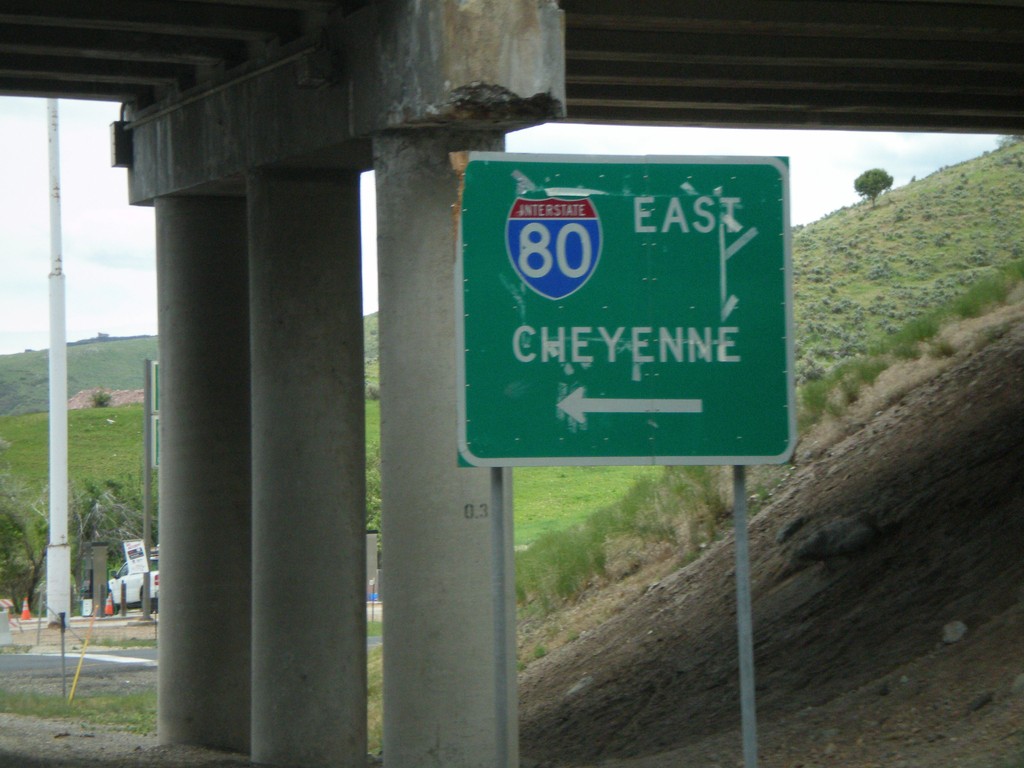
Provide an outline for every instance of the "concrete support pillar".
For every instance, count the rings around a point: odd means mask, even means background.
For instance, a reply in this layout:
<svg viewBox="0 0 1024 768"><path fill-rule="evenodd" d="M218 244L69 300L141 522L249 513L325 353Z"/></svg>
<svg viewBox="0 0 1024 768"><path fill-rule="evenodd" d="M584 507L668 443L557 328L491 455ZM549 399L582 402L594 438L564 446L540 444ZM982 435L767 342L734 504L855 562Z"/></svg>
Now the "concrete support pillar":
<svg viewBox="0 0 1024 768"><path fill-rule="evenodd" d="M337 768L366 765L365 518L365 424L359 242L359 180L357 174L258 171L248 179L252 337L253 493L253 701L252 760L257 764Z"/></svg>
<svg viewBox="0 0 1024 768"><path fill-rule="evenodd" d="M251 522L248 267L245 200L227 198L161 198L156 201L156 236L161 377L161 428L160 509L161 579L159 637L161 653L158 682L158 734L162 743L188 743L248 752L250 729L250 526Z"/></svg>
<svg viewBox="0 0 1024 768"><path fill-rule="evenodd" d="M503 149L502 134L424 130L388 133L375 138L380 301L382 452L382 514L387 622L384 657L384 755L389 768L500 768L518 766L514 672L512 659L495 660L491 583L490 520L485 516L490 503L490 471L457 466L454 323L454 222L452 207L457 197L457 179L449 164L449 151ZM503 708L495 705L495 663L502 664L511 679ZM505 624L514 633L514 619Z"/></svg>

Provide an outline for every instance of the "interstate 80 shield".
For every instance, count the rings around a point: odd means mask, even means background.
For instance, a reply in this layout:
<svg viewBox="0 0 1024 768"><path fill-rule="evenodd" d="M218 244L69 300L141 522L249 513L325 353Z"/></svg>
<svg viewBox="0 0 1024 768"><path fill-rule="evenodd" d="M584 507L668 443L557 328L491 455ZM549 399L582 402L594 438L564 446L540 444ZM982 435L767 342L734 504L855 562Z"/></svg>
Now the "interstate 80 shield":
<svg viewBox="0 0 1024 768"><path fill-rule="evenodd" d="M602 242L600 220L591 199L579 197L535 196L518 196L509 212L506 229L506 244L511 264L527 286L543 297L553 300L565 298L583 286L594 272L600 257Z"/></svg>

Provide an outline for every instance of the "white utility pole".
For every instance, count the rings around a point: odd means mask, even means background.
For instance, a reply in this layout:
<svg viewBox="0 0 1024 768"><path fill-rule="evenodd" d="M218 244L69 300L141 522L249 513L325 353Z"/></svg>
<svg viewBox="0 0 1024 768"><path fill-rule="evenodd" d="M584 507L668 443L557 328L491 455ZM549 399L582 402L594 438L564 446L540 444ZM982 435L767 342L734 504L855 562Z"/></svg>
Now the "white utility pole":
<svg viewBox="0 0 1024 768"><path fill-rule="evenodd" d="M61 613L71 617L70 572L70 549L68 541L68 430L67 407L67 355L65 317L65 286L62 257L58 112L57 99L47 99L49 161L51 269L49 276L49 301L50 323L49 366L49 541L47 552L47 581L46 602L49 621L57 621Z"/></svg>

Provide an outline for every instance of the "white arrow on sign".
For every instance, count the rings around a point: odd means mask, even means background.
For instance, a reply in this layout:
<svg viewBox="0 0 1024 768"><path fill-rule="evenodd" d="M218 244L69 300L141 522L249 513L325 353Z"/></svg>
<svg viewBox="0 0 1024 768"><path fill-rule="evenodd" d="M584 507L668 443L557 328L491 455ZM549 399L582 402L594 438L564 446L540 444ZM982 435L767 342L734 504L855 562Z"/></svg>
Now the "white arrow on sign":
<svg viewBox="0 0 1024 768"><path fill-rule="evenodd" d="M703 413L703 401L699 399L662 399L640 398L586 398L585 388L579 387L557 403L558 408L580 423L586 423L586 413Z"/></svg>

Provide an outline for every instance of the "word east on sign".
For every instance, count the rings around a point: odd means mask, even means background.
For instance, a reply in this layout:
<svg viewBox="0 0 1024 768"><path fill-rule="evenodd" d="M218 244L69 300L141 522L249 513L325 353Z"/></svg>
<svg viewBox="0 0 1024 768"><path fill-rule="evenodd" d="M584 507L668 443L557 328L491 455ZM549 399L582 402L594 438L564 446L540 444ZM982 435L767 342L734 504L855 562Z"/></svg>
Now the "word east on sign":
<svg viewBox="0 0 1024 768"><path fill-rule="evenodd" d="M463 462L478 466L618 464L748 464L783 462L790 456L795 440L793 386L788 167L784 158L588 157L471 153L465 168L457 262L459 452Z"/></svg>

